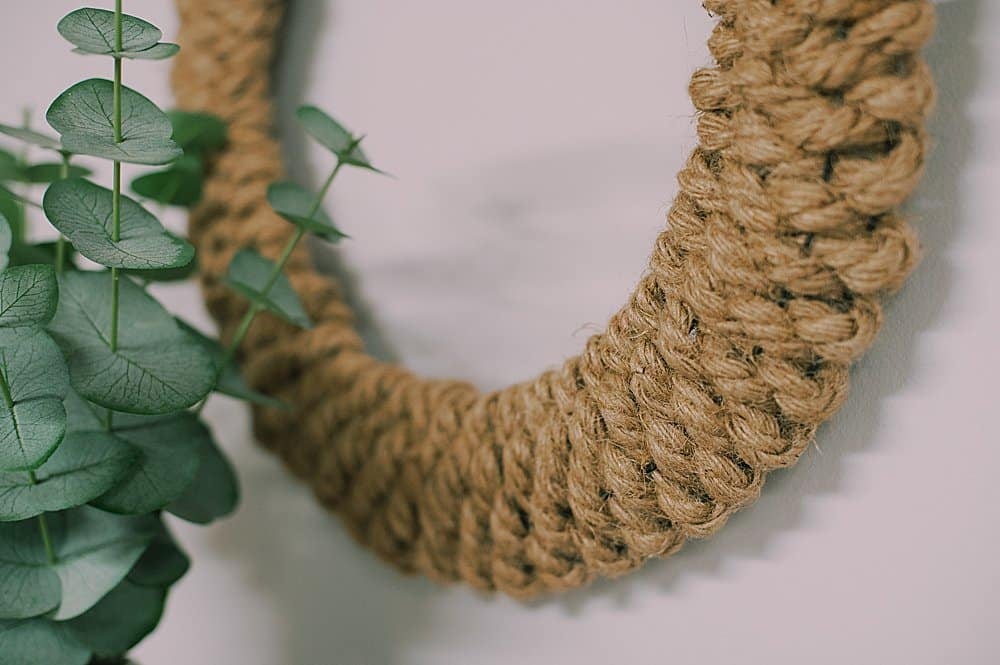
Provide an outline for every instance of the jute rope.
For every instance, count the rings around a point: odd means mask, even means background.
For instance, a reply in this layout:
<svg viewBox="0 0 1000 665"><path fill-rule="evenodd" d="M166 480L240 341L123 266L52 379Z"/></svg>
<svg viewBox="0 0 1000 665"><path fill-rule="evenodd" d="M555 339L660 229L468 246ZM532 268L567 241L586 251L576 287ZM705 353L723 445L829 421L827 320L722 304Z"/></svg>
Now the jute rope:
<svg viewBox="0 0 1000 665"><path fill-rule="evenodd" d="M294 330L267 316L257 321L243 349L243 368L252 383L296 407L291 411L256 409L256 432L327 505L342 514L356 538L402 569L523 597L584 584L598 575L614 576L677 550L686 538L707 536L758 495L767 471L792 464L845 397L849 364L869 347L881 322L880 296L899 287L917 258L917 240L896 209L917 184L925 155L924 121L933 100L933 83L918 52L933 30L933 9L926 0L705 0L718 21L709 44L717 65L695 73L689 89L698 115L699 144L679 177L680 189L643 278L629 300L579 356L531 381L486 394L457 381L428 380L367 355L336 284L313 270L303 249L294 256L288 273L317 326L309 331ZM198 247L207 304L227 335L247 305L218 283L234 250L250 245L274 257L292 230L270 211L264 199L266 185L283 174L272 127L269 70L285 3L281 0L177 0L182 20L173 82L181 107L212 111L230 121L232 141L210 172L203 201L191 216L190 234Z"/></svg>

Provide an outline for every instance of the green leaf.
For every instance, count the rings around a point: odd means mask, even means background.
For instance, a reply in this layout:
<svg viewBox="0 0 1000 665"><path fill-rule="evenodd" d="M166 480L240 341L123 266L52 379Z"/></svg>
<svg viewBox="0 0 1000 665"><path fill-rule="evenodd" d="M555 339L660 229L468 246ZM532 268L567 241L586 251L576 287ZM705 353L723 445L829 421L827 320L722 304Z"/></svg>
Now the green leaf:
<svg viewBox="0 0 1000 665"><path fill-rule="evenodd" d="M61 598L52 618L61 621L78 616L94 605L127 575L156 533L157 521L154 516L122 517L88 507L82 507L58 513L50 513L46 515L55 561L50 562L37 520L0 524L0 563L9 573L2 578L4 586L2 596L25 587L27 577L33 582L51 585L53 574L58 581Z"/></svg>
<svg viewBox="0 0 1000 665"><path fill-rule="evenodd" d="M67 393L64 403L67 419L67 433L103 431L106 427L101 417L106 414L106 409L101 409L86 401L75 391L71 389ZM99 415L98 410L105 412Z"/></svg>
<svg viewBox="0 0 1000 665"><path fill-rule="evenodd" d="M173 126L173 138L182 148L186 154L203 154L219 150L225 146L227 141L227 127L225 122L219 117L207 113L172 110L166 112Z"/></svg>
<svg viewBox="0 0 1000 665"><path fill-rule="evenodd" d="M291 323L307 329L312 325L287 277L283 273L279 273L266 297L263 293L277 265L250 248L238 251L231 261L224 281L232 288L245 297L278 315Z"/></svg>
<svg viewBox="0 0 1000 665"><path fill-rule="evenodd" d="M176 164L166 170L143 175L132 181L131 187L134 192L139 195L167 205L186 206L192 206L200 200L202 195L202 176L200 170L192 170L188 168L179 168Z"/></svg>
<svg viewBox="0 0 1000 665"><path fill-rule="evenodd" d="M22 619L45 614L57 608L61 600L61 586L58 575L48 564L48 560L41 543L38 521L32 520L9 524L0 524L0 619Z"/></svg>
<svg viewBox="0 0 1000 665"><path fill-rule="evenodd" d="M77 640L67 625L42 619L33 619L29 621L0 621L0 657L4 665L85 665L91 660L91 651Z"/></svg>
<svg viewBox="0 0 1000 665"><path fill-rule="evenodd" d="M331 151L342 163L368 169L377 172L382 172L372 166L367 156L360 146L361 138L356 138L338 122L317 107L307 105L299 108L296 113L298 119L306 132L322 145Z"/></svg>
<svg viewBox="0 0 1000 665"><path fill-rule="evenodd" d="M147 282L177 282L186 280L190 278L197 272L198 264L196 258L186 265L176 268L145 270L124 270L124 273L132 275L141 280Z"/></svg>
<svg viewBox="0 0 1000 665"><path fill-rule="evenodd" d="M214 376L211 359L198 343L178 327L170 314L141 288L126 278L120 281L120 310L129 316L120 327L118 348L113 352L110 347L110 320L111 304L109 275L102 273L72 272L63 275L60 281L60 303L50 329L69 357L71 383L81 397L112 410L141 414L163 414L185 409L201 400L212 388Z"/></svg>
<svg viewBox="0 0 1000 665"><path fill-rule="evenodd" d="M53 538L57 559L55 569L60 579L62 590L62 600L58 611L52 617L56 620L65 620L80 615L95 604L127 575L156 533L156 520L154 516L122 517L88 507L82 507L52 515L63 518L61 538L59 520L54 520Z"/></svg>
<svg viewBox="0 0 1000 665"><path fill-rule="evenodd" d="M0 132L18 140L24 142L43 148L55 151L62 152L62 147L58 139L26 128L9 126L10 125L0 124Z"/></svg>
<svg viewBox="0 0 1000 665"><path fill-rule="evenodd" d="M62 173L63 165L59 163L41 163L27 166L24 171L24 177L26 182L33 183L50 183L64 178ZM82 166L70 165L68 169L68 173L66 177L85 177L92 174L91 170Z"/></svg>
<svg viewBox="0 0 1000 665"><path fill-rule="evenodd" d="M143 587L135 584L126 578L99 602L85 613L69 621L67 625L76 639L93 651L98 658L109 658L117 657L131 649L156 628L162 616L167 595L166 588Z"/></svg>
<svg viewBox="0 0 1000 665"><path fill-rule="evenodd" d="M64 16L57 25L58 32L78 49L87 53L107 55L122 51L140 51L151 48L161 39L162 33L157 27L148 22L130 15L121 15L122 49L116 49L116 37L115 12L101 9L89 8L80 8Z"/></svg>
<svg viewBox="0 0 1000 665"><path fill-rule="evenodd" d="M0 149L0 181L21 181L24 177L24 167L20 158L5 150Z"/></svg>
<svg viewBox="0 0 1000 665"><path fill-rule="evenodd" d="M13 241L13 231L5 215L0 210L0 270L5 269L9 263L9 256Z"/></svg>
<svg viewBox="0 0 1000 665"><path fill-rule="evenodd" d="M58 298L58 288L54 268L50 265L24 265L9 268L0 272L0 327L17 327L47 324L55 314Z"/></svg>
<svg viewBox="0 0 1000 665"><path fill-rule="evenodd" d="M176 543L170 532L161 520L158 532L126 579L139 586L165 588L174 584L184 576L190 567L190 560Z"/></svg>
<svg viewBox="0 0 1000 665"><path fill-rule="evenodd" d="M50 222L73 243L78 252L89 259L104 266L136 270L177 268L187 265L194 258L194 248L187 242L166 231L155 217L134 200L124 195L120 197L120 240L113 240L113 191L82 179L57 180L48 187L43 199L43 207Z"/></svg>
<svg viewBox="0 0 1000 665"><path fill-rule="evenodd" d="M278 400L253 390L246 382L240 373L237 365L233 361L225 362L225 351L219 342L205 335L182 320L177 319L178 325L198 341L211 358L216 372L222 367L215 390L232 397L271 408L288 409L287 405Z"/></svg>
<svg viewBox="0 0 1000 665"><path fill-rule="evenodd" d="M53 452L62 440L66 430L66 417L62 401L69 389L65 362L58 348L47 334L37 329L6 329L0 329L0 404L0 471L25 471L39 467Z"/></svg>
<svg viewBox="0 0 1000 665"><path fill-rule="evenodd" d="M200 448L212 440L207 430L192 414L182 413L167 418L130 418L116 417L114 434L128 442L139 454L138 462L115 487L91 503L101 509L120 514L142 514L161 509L179 497L196 478L200 462Z"/></svg>
<svg viewBox="0 0 1000 665"><path fill-rule="evenodd" d="M11 231L13 239L13 245L15 248L23 242L24 230L24 211L23 204L16 199L6 195L7 191L5 188L0 188L0 212L6 219Z"/></svg>
<svg viewBox="0 0 1000 665"><path fill-rule="evenodd" d="M207 433L199 439L199 451L200 463L196 477L183 494L166 507L167 511L182 519L199 524L206 524L233 513L239 501L239 488L235 472L229 461Z"/></svg>
<svg viewBox="0 0 1000 665"><path fill-rule="evenodd" d="M278 182L270 185L267 191L267 200L274 211L281 217L295 225L324 239L335 242L347 236L335 227L330 217L320 208L316 209L316 195L309 192L294 182Z"/></svg>
<svg viewBox="0 0 1000 665"><path fill-rule="evenodd" d="M97 498L111 489L122 480L137 461L138 453L126 443L106 432L70 432L49 459L35 471L35 481L26 473L0 473L0 521L24 520L46 512L53 512L82 505Z"/></svg>
<svg viewBox="0 0 1000 665"><path fill-rule="evenodd" d="M57 254L57 243L52 241L37 243L15 243L10 254L11 264L16 266L36 264L45 264L55 266ZM73 258L76 253L71 243L67 242L64 248L63 268L67 270L75 269Z"/></svg>
<svg viewBox="0 0 1000 665"><path fill-rule="evenodd" d="M127 87L123 87L121 93L122 127L122 142L115 142L113 105L114 83L103 79L90 79L76 84L61 94L48 109L46 117L50 125L62 135L63 150L78 154L85 154L123 162L155 165L168 163L181 156L182 152L177 144L171 140L172 128L169 118L151 101L139 93Z"/></svg>
<svg viewBox="0 0 1000 665"><path fill-rule="evenodd" d="M179 52L180 46L173 43L162 42L142 51L124 51L119 54L122 58L137 60L161 60L171 58Z"/></svg>

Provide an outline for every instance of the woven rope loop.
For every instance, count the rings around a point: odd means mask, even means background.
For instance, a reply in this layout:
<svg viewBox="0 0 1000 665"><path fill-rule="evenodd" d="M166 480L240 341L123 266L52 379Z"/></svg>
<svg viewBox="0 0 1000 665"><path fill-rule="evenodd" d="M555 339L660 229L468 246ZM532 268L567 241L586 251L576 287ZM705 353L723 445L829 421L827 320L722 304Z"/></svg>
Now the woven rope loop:
<svg viewBox="0 0 1000 665"><path fill-rule="evenodd" d="M915 235L896 209L918 184L927 144L923 126L935 93L920 50L933 31L933 8L927 0L706 0L717 22L709 43L715 65L694 73L689 90L698 114L698 145L679 176L679 190L644 276L628 301L579 355L530 381L484 395L465 382L424 379L367 355L336 282L314 271L303 249L293 256L288 272L316 326L297 331L266 315L256 322L242 349L243 368L251 383L294 406L294 411L255 410L255 433L330 507L341 514L358 540L401 569L525 598L633 570L647 558L672 554L688 537L705 537L757 497L767 472L793 463L846 396L849 364L869 347L882 321L880 298L900 286L919 254ZM224 334L230 334L246 306L218 281L234 251L249 245L274 258L291 231L265 204L265 187L282 175L268 75L284 10L284 0L177 0L182 22L173 85L182 108L214 112L230 122L230 145L212 166L201 203L191 214L190 233L199 250L205 298Z"/></svg>

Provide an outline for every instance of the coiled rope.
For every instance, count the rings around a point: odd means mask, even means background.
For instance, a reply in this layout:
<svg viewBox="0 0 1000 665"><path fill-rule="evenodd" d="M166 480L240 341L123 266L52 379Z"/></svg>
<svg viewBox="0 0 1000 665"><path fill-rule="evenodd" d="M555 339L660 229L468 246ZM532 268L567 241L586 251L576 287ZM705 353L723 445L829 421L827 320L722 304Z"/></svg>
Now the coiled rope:
<svg viewBox="0 0 1000 665"><path fill-rule="evenodd" d="M733 512L756 499L768 471L793 464L846 396L849 364L869 347L881 323L880 296L900 286L918 256L915 235L895 210L918 183L925 155L924 121L933 102L933 83L919 51L933 31L933 8L927 0L705 0L705 8L719 18L709 43L716 65L694 73L689 90L697 111L699 143L679 177L680 189L643 277L629 300L578 356L528 382L484 395L462 381L426 380L367 355L336 283L312 269L304 249L294 255L288 272L316 326L305 332L261 316L242 348L243 368L251 383L294 406L293 411L255 409L256 434L330 507L342 515L358 540L404 570L524 597L585 584L596 576L616 576L720 528ZM177 0L182 22L173 85L182 108L214 112L230 122L230 144L211 169L201 204L191 214L190 233L199 250L205 298L224 333L229 335L247 305L218 282L235 250L249 245L275 257L292 229L270 211L264 197L267 184L283 175L274 135L269 72L285 4L284 0Z"/></svg>

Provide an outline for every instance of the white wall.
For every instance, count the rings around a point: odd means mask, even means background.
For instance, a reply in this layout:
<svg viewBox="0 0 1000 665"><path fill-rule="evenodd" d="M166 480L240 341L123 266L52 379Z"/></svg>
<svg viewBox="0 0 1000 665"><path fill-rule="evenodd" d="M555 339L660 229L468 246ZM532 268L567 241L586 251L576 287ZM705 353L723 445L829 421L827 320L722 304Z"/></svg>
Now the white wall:
<svg viewBox="0 0 1000 665"><path fill-rule="evenodd" d="M733 519L718 536L625 578L527 605L399 576L356 545L271 458L252 444L246 411L235 402L214 399L207 414L239 469L246 498L236 517L209 529L177 525L196 565L172 596L163 627L135 653L143 665L505 664L580 663L824 664L873 663L986 665L998 661L1000 485L994 479L1000 448L995 430L1000 232L996 219L1000 178L1000 2L957 0L940 4L938 36L928 55L941 85L939 111L932 128L937 143L924 184L910 209L928 253L922 266L888 309L886 330L854 372L851 398L796 468L773 476L759 502ZM289 116L300 100L324 105L368 137L368 151L397 181L352 173L335 187L332 211L354 239L337 252L317 247L322 261L349 275L374 349L432 375L462 375L487 388L527 377L575 352L625 298L638 278L675 188L673 177L695 140L686 84L691 71L708 60L704 42L711 25L696 2L629 0L476 3L460 0L297 0L289 25L290 47L281 65L282 124L290 151L303 154ZM58 92L84 75L106 75L107 62L70 55L53 32L55 23L76 1L14 2L0 4L0 60L7 65L0 121L15 121L24 102L41 111ZM169 106L165 65L130 62L126 81ZM208 325L193 286L160 289L170 304ZM157 21L170 37L177 28L171 5L159 0L125 7ZM306 161L291 165L297 177L315 184L329 164L320 151L305 147Z"/></svg>

